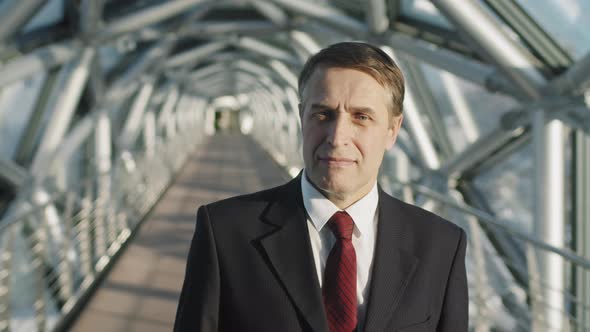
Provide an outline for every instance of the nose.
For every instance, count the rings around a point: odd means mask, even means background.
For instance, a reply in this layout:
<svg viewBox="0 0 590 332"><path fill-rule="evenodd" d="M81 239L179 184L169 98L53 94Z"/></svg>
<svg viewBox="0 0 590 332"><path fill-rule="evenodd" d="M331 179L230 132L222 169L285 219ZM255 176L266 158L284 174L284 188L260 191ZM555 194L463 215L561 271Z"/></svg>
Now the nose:
<svg viewBox="0 0 590 332"><path fill-rule="evenodd" d="M331 145L335 147L340 146L344 146L348 145L353 134L353 127L351 122L348 118L346 113L338 112L331 124L328 130L329 130L327 137L327 142Z"/></svg>

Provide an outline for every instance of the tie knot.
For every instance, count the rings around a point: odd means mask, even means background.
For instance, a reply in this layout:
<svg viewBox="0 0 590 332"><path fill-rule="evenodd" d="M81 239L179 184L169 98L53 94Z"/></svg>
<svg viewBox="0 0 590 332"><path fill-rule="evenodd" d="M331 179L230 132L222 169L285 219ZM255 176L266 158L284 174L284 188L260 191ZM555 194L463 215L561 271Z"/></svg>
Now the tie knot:
<svg viewBox="0 0 590 332"><path fill-rule="evenodd" d="M344 211L338 211L328 220L328 225L336 237L337 238L342 239L351 240L354 227L354 223L352 219L348 213Z"/></svg>

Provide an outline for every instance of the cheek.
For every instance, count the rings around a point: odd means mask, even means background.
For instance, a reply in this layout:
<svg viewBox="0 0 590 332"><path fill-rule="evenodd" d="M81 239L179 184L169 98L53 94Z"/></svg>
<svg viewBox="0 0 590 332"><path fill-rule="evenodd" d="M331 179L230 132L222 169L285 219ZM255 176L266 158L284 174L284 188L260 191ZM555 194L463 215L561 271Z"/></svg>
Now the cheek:
<svg viewBox="0 0 590 332"><path fill-rule="evenodd" d="M303 148L304 154L312 154L313 152L316 148L319 143L319 138L317 134L313 130L311 131L307 130L309 131L304 131L302 132L303 144Z"/></svg>
<svg viewBox="0 0 590 332"><path fill-rule="evenodd" d="M388 141L388 137L378 136L371 136L369 137L365 136L363 140L358 140L359 144L356 145L358 150L365 160L371 161L371 162L380 160L384 152L387 147Z"/></svg>
<svg viewBox="0 0 590 332"><path fill-rule="evenodd" d="M307 126L302 132L303 139L305 140L307 144L316 144L321 140L322 136L322 134L320 128L315 128L312 126Z"/></svg>

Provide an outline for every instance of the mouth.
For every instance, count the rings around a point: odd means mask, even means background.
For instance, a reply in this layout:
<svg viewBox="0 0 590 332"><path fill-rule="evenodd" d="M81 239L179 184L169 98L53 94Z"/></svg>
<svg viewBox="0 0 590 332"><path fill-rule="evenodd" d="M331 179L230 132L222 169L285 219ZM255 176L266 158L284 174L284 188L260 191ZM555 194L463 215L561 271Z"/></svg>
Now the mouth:
<svg viewBox="0 0 590 332"><path fill-rule="evenodd" d="M346 167L354 165L356 162L355 160L347 158L331 157L319 157L317 158L319 162L319 163L325 165L329 167Z"/></svg>

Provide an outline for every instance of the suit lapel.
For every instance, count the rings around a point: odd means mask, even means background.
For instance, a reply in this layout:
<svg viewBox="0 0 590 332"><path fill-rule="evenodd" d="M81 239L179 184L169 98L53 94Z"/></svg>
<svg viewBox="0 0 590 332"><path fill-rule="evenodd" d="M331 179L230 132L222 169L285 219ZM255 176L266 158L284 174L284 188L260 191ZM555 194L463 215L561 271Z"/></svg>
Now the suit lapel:
<svg viewBox="0 0 590 332"><path fill-rule="evenodd" d="M327 323L315 266L307 227L300 186L300 176L286 184L278 194L276 200L272 202L263 218L265 222L275 225L278 229L261 239L262 246L268 257L271 266L280 280L294 304L314 331L328 331Z"/></svg>
<svg viewBox="0 0 590 332"><path fill-rule="evenodd" d="M411 220L402 220L405 218L400 209L400 203L390 197L379 188L379 217L377 237L374 256L372 276L370 287L366 321L365 322L364 331L380 331L384 330L389 319L399 304L407 286L413 275L418 263L418 258L400 248L401 241L407 233Z"/></svg>

